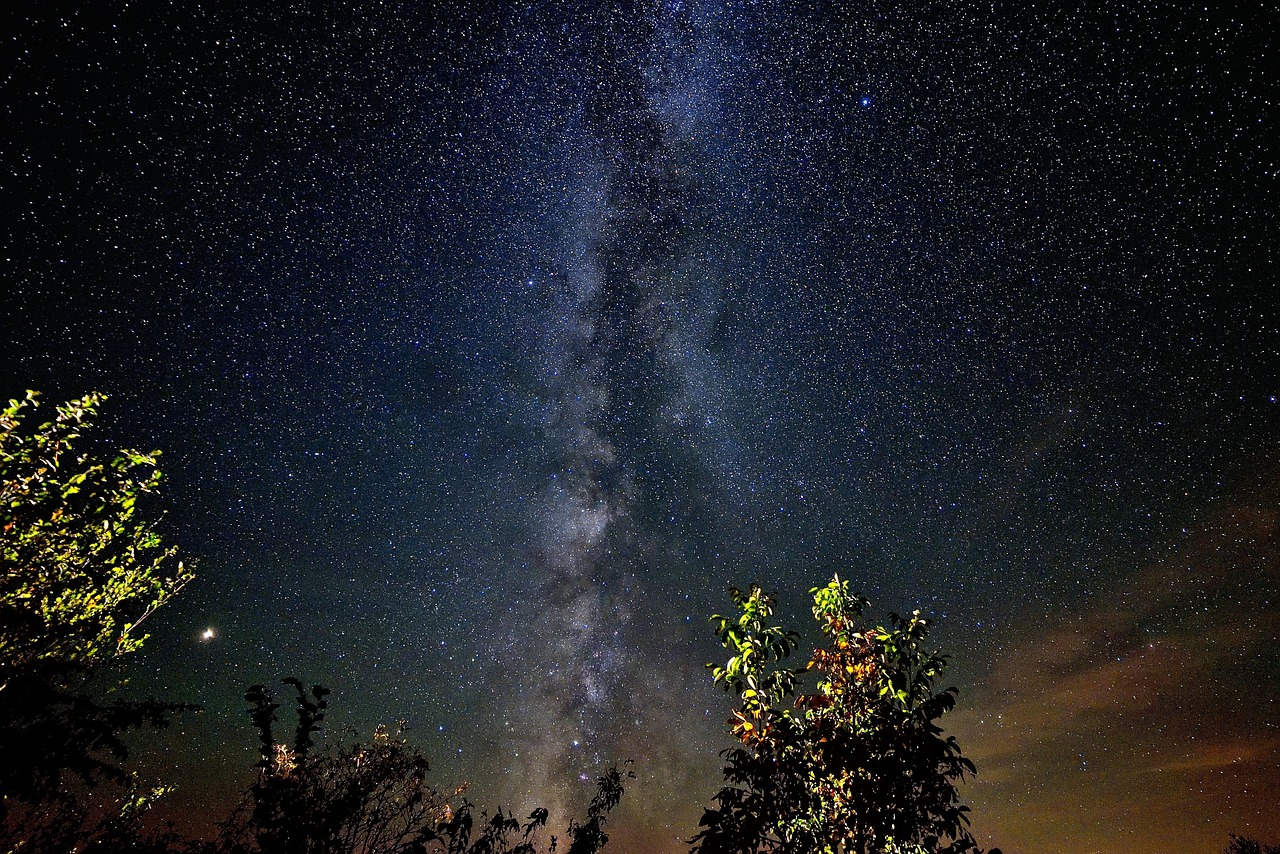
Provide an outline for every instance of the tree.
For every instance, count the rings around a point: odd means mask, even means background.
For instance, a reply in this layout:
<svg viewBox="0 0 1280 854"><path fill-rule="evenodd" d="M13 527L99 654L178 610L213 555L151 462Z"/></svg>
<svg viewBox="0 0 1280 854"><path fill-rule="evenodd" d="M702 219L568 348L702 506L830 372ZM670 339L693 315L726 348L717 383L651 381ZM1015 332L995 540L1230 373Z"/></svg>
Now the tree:
<svg viewBox="0 0 1280 854"><path fill-rule="evenodd" d="M11 400L0 416L0 560L0 691L14 674L27 673L43 664L93 666L138 649L147 638L138 627L152 613L171 599L192 577L172 547L164 546L152 520L137 519L137 499L155 491L162 477L155 465L160 451L118 450L107 461L73 450L106 396L95 392L56 408L56 418L29 430L25 410L38 406L38 393L28 391L24 400Z"/></svg>
<svg viewBox="0 0 1280 854"><path fill-rule="evenodd" d="M732 655L724 667L713 666L714 681L739 699L728 725L741 746L727 750L726 783L701 821L693 850L702 854L744 854L761 851L866 854L889 852L963 852L977 850L955 784L976 770L951 737L945 737L937 721L955 706L955 688L936 691L933 684L946 666L947 657L926 648L929 622L917 612L906 618L891 613L888 626L868 624L862 616L868 603L837 576L827 586L813 589L813 613L824 639L806 667L790 670L781 664L798 647L798 634L770 624L774 601L758 587L731 593L739 612L735 617L713 616L717 636ZM798 679L808 671L818 675L814 692L797 696Z"/></svg>
<svg viewBox="0 0 1280 854"><path fill-rule="evenodd" d="M1229 842L1223 854L1280 854L1280 846L1267 845L1255 839L1248 837L1242 837L1231 833Z"/></svg>
<svg viewBox="0 0 1280 854"><path fill-rule="evenodd" d="M472 805L463 799L464 785L443 794L427 783L428 761L403 735L404 721L392 729L377 727L370 742L343 743L319 749L315 740L327 711L329 690L317 685L306 691L299 680L290 678L283 681L295 690L297 721L292 744L276 741L274 730L279 707L265 687L257 684L246 691L250 717L259 739L257 775L242 804L224 824L220 838L208 850L236 854L358 854L536 854L549 811L537 808L523 823L503 810L477 816ZM627 773L614 767L598 780L598 791L588 807L586 821L569 823L567 854L597 854L609 840L603 828L609 812L619 803ZM557 839L551 836L547 851L557 851Z"/></svg>
<svg viewBox="0 0 1280 854"><path fill-rule="evenodd" d="M107 778L128 784L130 778L118 765L127 752L119 734L132 727L164 725L173 712L194 707L151 701L102 703L86 692L86 683L98 668L138 649L146 639L138 626L168 601L193 577L171 547L164 546L152 520L140 516L138 499L156 490L161 476L155 465L158 453L122 449L102 458L78 451L104 394L93 393L58 407L54 419L32 427L28 417L40 402L34 391L21 400L11 400L0 415L0 721L0 821L8 828L18 823L9 813L20 804L39 815L22 817L27 837L42 815L50 830L68 831L74 800L62 785L67 774L88 786Z"/></svg>

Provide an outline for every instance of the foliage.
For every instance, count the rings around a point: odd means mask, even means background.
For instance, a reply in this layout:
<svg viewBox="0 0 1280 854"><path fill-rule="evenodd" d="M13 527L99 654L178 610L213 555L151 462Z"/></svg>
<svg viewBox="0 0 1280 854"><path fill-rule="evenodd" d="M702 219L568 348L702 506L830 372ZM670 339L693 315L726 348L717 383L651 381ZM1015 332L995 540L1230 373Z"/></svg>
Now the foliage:
<svg viewBox="0 0 1280 854"><path fill-rule="evenodd" d="M68 775L89 786L103 779L128 785L131 777L117 765L128 753L120 735L129 729L165 727L174 712L191 711L196 707L153 701L100 703L91 697L58 688L37 678L16 677L0 696L0 711L6 723L0 736L0 748L6 760L0 764L0 789L6 799L37 802L51 798Z"/></svg>
<svg viewBox="0 0 1280 854"><path fill-rule="evenodd" d="M1268 845L1249 837L1242 837L1231 833L1229 842L1223 854L1280 854L1280 845Z"/></svg>
<svg viewBox="0 0 1280 854"><path fill-rule="evenodd" d="M175 595L193 576L175 556L176 550L163 544L152 522L136 518L138 497L155 490L162 476L155 466L159 452L117 451L107 462L73 451L105 396L95 392L56 408L56 418L31 429L26 422L28 410L38 406L38 394L29 391L24 400L11 400L0 416L0 663L0 691L15 674L27 673L43 663L92 665L138 649L146 638L138 624Z"/></svg>
<svg viewBox="0 0 1280 854"><path fill-rule="evenodd" d="M62 847L35 841L75 832L83 838L110 829L87 814L78 795L104 779L135 786L119 765L127 753L120 734L131 728L164 726L173 713L195 707L152 701L103 703L88 693L89 682L100 666L138 648L146 638L138 625L174 595L192 578L171 547L164 546L152 523L139 518L138 498L155 490L161 477L155 466L157 452L117 451L105 462L77 450L104 395L94 393L56 408L54 420L32 427L27 417L38 404L38 394L29 391L23 400L11 400L0 415L0 721L0 845L24 845L29 849Z"/></svg>
<svg viewBox="0 0 1280 854"><path fill-rule="evenodd" d="M712 666L715 681L739 700L728 726L741 745L726 751L725 785L703 817L693 850L705 854L758 852L964 852L976 849L955 784L976 770L951 737L945 737L937 721L954 707L957 690L933 688L948 659L926 647L929 623L917 612L906 618L891 613L887 626L867 624L862 615L868 603L837 576L827 586L813 589L813 613L825 641L805 668L787 669L781 663L798 645L798 635L770 624L774 602L758 587L731 593L739 614L735 617L713 616L717 636L732 655L724 667ZM816 690L797 696L798 679L806 670L817 674Z"/></svg>
<svg viewBox="0 0 1280 854"><path fill-rule="evenodd" d="M584 824L571 819L567 833L571 841L566 854L594 854L604 848L609 838L603 829L607 816L618 804L624 791L623 779L634 779L634 773L629 770L623 771L614 765L604 775L597 779L597 791L587 808L587 820ZM552 836L550 851L555 852L556 840ZM629 766L631 762L627 760L623 766ZM519 854L513 850L510 854ZM545 809L542 813L545 820Z"/></svg>
<svg viewBox="0 0 1280 854"><path fill-rule="evenodd" d="M185 841L175 833L144 830L143 819L157 801L172 790L165 786L144 787L136 775L129 775L122 795L117 793L96 804L89 804L65 791L56 792L50 801L39 803L15 802L7 815L5 832L0 838L0 852L83 852L95 854L114 854L125 851L137 853L174 854L185 849Z"/></svg>
<svg viewBox="0 0 1280 854"><path fill-rule="evenodd" d="M223 826L221 837L211 850L223 852L269 852L273 854L352 854L377 851L381 854L537 854L540 833L548 818L547 809L535 809L524 823L500 809L491 816L475 812L471 804L461 798L465 785L443 794L427 783L428 761L403 735L403 721L393 730L379 726L369 743L340 744L331 750L317 749L315 739L326 715L328 690L317 685L306 691L298 679L283 680L295 690L297 721L292 745L277 741L273 727L279 706L261 684L246 691L250 717L259 739L258 776L241 806ZM613 767L600 779L584 823L570 822L568 854L596 854L609 839L602 826L622 795L624 773ZM557 840L552 836L546 850L556 852Z"/></svg>

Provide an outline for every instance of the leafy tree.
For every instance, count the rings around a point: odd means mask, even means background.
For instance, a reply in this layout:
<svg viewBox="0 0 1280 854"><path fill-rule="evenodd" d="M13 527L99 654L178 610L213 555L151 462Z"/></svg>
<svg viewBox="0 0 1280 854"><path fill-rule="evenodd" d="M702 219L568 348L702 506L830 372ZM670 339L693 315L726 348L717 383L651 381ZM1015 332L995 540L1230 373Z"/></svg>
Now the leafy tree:
<svg viewBox="0 0 1280 854"><path fill-rule="evenodd" d="M138 626L193 578L172 547L165 547L152 521L137 518L138 497L155 491L162 477L155 465L159 452L117 451L106 461L74 450L106 395L95 392L56 408L55 419L30 429L26 410L37 407L39 394L29 391L24 400L11 400L0 416L0 546L0 691L12 677L46 664L92 666L138 649L146 639Z"/></svg>
<svg viewBox="0 0 1280 854"><path fill-rule="evenodd" d="M379 726L369 743L340 744L332 749L317 749L315 737L322 727L330 691L317 685L307 691L298 679L283 680L295 690L297 719L292 745L277 741L274 731L279 706L261 684L250 687L245 696L259 741L258 776L240 807L223 826L221 837L209 850L237 854L356 854L363 851L384 854L537 854L540 834L549 816L546 809L536 809L523 824L507 811L476 814L471 804L461 798L465 785L443 794L427 783L428 760L403 737L403 721L393 731ZM606 844L605 821L622 796L625 772L614 767L600 779L585 822L570 822L567 854L596 854ZM551 836L546 851L557 851L557 839Z"/></svg>
<svg viewBox="0 0 1280 854"><path fill-rule="evenodd" d="M89 679L99 667L139 648L146 638L138 626L191 580L192 574L155 532L154 522L139 516L138 500L158 487L157 452L117 451L104 460L78 450L104 395L95 393L57 407L54 419L33 427L28 417L38 405L38 394L29 391L23 400L11 400L0 414L0 721L0 824L0 840L18 833L29 845L39 832L70 833L80 816L67 777L89 786L107 778L130 785L130 777L118 766L126 751L119 734L133 727L165 725L172 713L193 707L150 701L101 703L86 691Z"/></svg>
<svg viewBox="0 0 1280 854"><path fill-rule="evenodd" d="M867 623L862 615L868 603L837 576L827 586L813 589L813 613L825 641L805 668L788 669L781 663L798 647L798 634L771 624L773 601L758 587L731 593L739 612L735 617L713 616L717 635L732 654L725 666L713 666L714 681L739 699L728 725L742 745L726 751L726 783L701 821L693 850L702 854L745 854L759 851L876 854L887 852L962 852L977 850L955 784L976 770L951 737L945 737L937 721L954 707L957 690L933 688L948 659L926 647L929 622L917 613L905 618L891 613L887 626ZM806 672L817 673L816 690L797 696L798 679Z"/></svg>

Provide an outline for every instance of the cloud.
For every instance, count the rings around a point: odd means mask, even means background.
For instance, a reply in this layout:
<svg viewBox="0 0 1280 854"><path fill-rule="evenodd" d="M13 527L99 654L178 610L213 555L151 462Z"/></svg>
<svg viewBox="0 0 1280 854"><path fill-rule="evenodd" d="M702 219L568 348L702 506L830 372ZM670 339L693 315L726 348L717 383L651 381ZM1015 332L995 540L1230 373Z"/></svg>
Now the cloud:
<svg viewBox="0 0 1280 854"><path fill-rule="evenodd" d="M1253 827L1280 786L1280 731L1274 718L1280 699L1273 661L1280 650L1279 549L1280 503L1272 486L1206 512L1200 525L1183 531L1165 554L1089 601L1053 611L1002 649L988 674L949 723L982 775L971 791L995 843L1021 851L1084 850L1187 850L1187 839L1206 839L1211 826L1224 833ZM1123 807L1155 801L1165 807Z"/></svg>
<svg viewBox="0 0 1280 854"><path fill-rule="evenodd" d="M1201 772L1232 767L1274 762L1274 758L1280 754L1280 737L1253 741L1243 740L1233 740L1191 747L1185 759L1154 765L1144 770L1149 773Z"/></svg>

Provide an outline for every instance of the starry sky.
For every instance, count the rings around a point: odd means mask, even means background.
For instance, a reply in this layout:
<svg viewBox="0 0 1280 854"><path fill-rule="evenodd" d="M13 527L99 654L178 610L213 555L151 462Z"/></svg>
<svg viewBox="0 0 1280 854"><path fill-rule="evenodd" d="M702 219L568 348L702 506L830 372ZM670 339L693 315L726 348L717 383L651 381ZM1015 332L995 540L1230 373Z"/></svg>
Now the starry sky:
<svg viewBox="0 0 1280 854"><path fill-rule="evenodd" d="M1280 448L1275 9L1241 4L722 0L207 4L198 2L15 0L0 8L0 395L40 388L51 402L98 388L111 394L101 432L113 443L164 449L166 530L199 564L200 578L156 619L150 644L128 664L131 690L204 704L207 712L137 748L151 772L180 784L168 814L202 827L246 784L255 751L240 697L246 685L292 675L333 688L332 730L407 719L442 785L468 779L478 804L571 811L590 797L592 778L615 759L637 760L610 850L677 852L718 784L728 702L702 667L719 652L705 618L727 607L726 586L757 581L779 594L784 619L805 626L807 590L839 570L883 610L927 612L962 693L949 725L980 770L964 791L979 839L1012 852L1219 852L1231 831L1280 842Z"/></svg>

